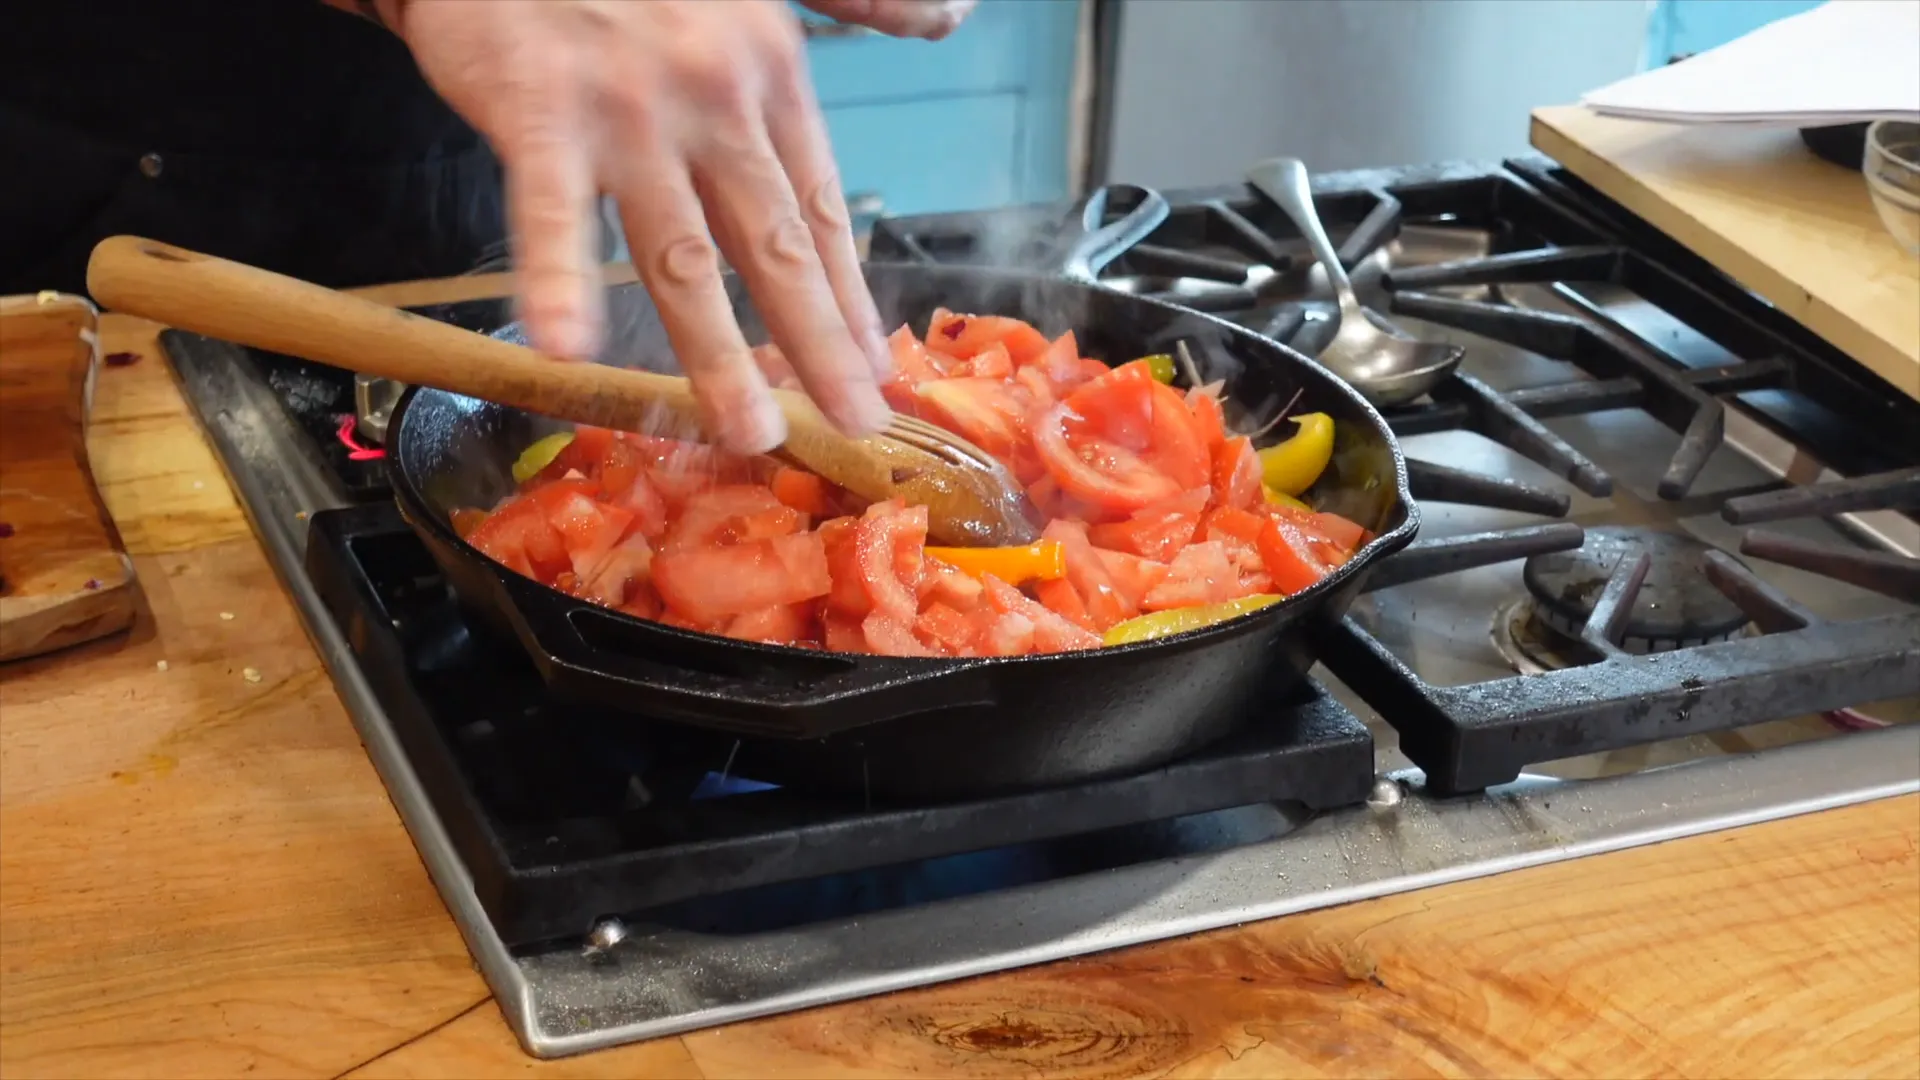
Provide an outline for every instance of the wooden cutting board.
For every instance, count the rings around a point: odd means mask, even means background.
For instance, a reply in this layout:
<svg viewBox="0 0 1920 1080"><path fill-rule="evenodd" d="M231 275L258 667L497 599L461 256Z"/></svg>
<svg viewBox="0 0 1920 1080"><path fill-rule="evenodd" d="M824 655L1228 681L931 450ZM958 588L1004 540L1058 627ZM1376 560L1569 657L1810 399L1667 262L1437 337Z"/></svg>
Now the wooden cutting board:
<svg viewBox="0 0 1920 1080"><path fill-rule="evenodd" d="M134 571L99 497L88 466L86 436L96 366L100 361L96 332L97 312L84 298L47 293L34 296L0 298L0 662L36 655L120 631L131 623L135 606Z"/></svg>
<svg viewBox="0 0 1920 1080"><path fill-rule="evenodd" d="M1601 117L1577 105L1536 110L1532 118L1531 143L1598 190L1668 234L1909 395L1920 399L1920 259L1902 250L1879 221L1861 175L1814 157L1795 131L1665 125Z"/></svg>

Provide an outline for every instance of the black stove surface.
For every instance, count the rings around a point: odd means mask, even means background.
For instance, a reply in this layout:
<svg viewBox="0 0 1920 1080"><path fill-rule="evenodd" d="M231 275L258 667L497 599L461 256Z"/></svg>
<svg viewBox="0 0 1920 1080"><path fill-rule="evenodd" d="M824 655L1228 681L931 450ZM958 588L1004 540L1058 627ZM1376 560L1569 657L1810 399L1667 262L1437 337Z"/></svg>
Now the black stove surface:
<svg viewBox="0 0 1920 1080"><path fill-rule="evenodd" d="M314 514L305 562L460 852L491 921L512 946L583 933L596 917L645 910L652 922L751 929L771 913L926 899L1235 843L1285 830L1272 804L1330 807L1364 800L1373 782L1373 746L1364 725L1322 691L1275 706L1234 742L1166 770L1064 790L944 806L874 806L755 785L736 743L704 732L552 706L528 660L514 645L468 627L424 550L391 508L380 459L354 460L340 427L355 412L350 374L171 332L169 350L211 352L257 369L355 508ZM1734 526L1876 509L1920 513L1920 446L1859 434L1920 428L1920 407L1558 170L1524 162L1486 171L1416 170L1317 178L1316 203L1353 266L1409 228L1464 226L1491 236L1491 250L1355 278L1390 312L1504 342L1569 366L1572 378L1501 390L1465 373L1386 419L1401 436L1470 430L1542 466L1566 486L1477 473L1446 461L1409 461L1416 498L1563 518L1570 492L1604 498L1616 480L1542 421L1622 409L1642 411L1679 436L1658 497L1686 500L1733 403L1848 478L1717 498L1708 510ZM1629 543L1609 555L1577 523L1548 520L1526 527L1424 540L1380 565L1369 586L1376 591L1497 564L1580 550L1578 599L1560 611L1568 667L1469 685L1431 685L1354 618L1324 636L1325 668L1390 723L1435 795L1502 784L1544 761L1920 693L1920 613L1825 622L1770 588L1727 550L1699 553L1680 582ZM1315 327L1296 235L1262 199L1239 186L1168 195L1175 212L1157 233L1108 272L1109 284L1215 312L1311 352ZM1045 233L1067 218L1063 206L880 221L874 236L875 258L976 261L1019 254L982 238ZM1739 551L1920 605L1920 561L1858 547L1822 548L1754 529ZM1703 360L1619 323L1566 283L1605 282L1628 288L1713 344ZM1711 626L1635 636L1636 617L1677 587L1720 616ZM507 305L487 300L421 312L480 331L504 324ZM1502 303L1501 288L1536 284L1562 293L1564 314ZM1556 561L1530 566L1545 588Z"/></svg>
<svg viewBox="0 0 1920 1080"><path fill-rule="evenodd" d="M844 874L891 869L871 881L915 879L920 900L940 878L974 889L1015 884L1023 875L1091 870L1166 853L1170 841L1152 839L1181 821L1178 851L1193 851L1193 830L1233 832L1226 819L1196 820L1212 811L1290 802L1309 812L1363 801L1373 783L1373 741L1361 721L1310 683L1289 700L1274 701L1238 735L1184 762L1148 773L1054 790L934 806L882 805L778 789L735 774L750 757L735 740L678 726L551 704L524 653L465 620L428 554L391 505L375 504L314 515L305 568L342 627L474 881L481 902L508 945L587 932L596 917L646 911L655 923L697 910L710 920L729 910L766 915L768 905L741 902L741 891L807 880L813 902L854 887ZM942 874L926 861L994 850L993 873ZM806 905L789 900L771 908L795 917ZM655 910L698 898L698 909ZM1042 851L1039 841L1072 840Z"/></svg>

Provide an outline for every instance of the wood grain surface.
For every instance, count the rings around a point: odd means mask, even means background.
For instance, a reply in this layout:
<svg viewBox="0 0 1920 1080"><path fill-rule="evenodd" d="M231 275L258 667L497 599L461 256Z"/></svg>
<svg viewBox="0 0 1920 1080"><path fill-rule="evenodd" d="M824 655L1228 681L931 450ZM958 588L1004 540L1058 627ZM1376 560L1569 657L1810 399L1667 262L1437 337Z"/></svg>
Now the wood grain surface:
<svg viewBox="0 0 1920 1080"><path fill-rule="evenodd" d="M49 293L38 296L0 297L0 662L40 654L124 630L133 619L135 578L90 476L86 436L97 364L96 311L85 299Z"/></svg>
<svg viewBox="0 0 1920 1080"><path fill-rule="evenodd" d="M0 1075L7 1077L214 1076L616 1077L1627 1076L1915 1076L1920 1068L1920 798L1897 799L1272 921L1186 939L780 1017L549 1063L526 1058L505 1028L301 629L158 355L152 325L109 315L102 327L107 349L139 351L140 362L102 371L93 440L96 477L142 576L144 602L131 634L0 669Z"/></svg>
<svg viewBox="0 0 1920 1080"><path fill-rule="evenodd" d="M1902 250L1877 217L1861 175L1814 157L1793 130L1667 125L1602 117L1576 105L1535 110L1532 120L1531 144L1608 196L1656 226L1909 395L1920 399L1920 259Z"/></svg>

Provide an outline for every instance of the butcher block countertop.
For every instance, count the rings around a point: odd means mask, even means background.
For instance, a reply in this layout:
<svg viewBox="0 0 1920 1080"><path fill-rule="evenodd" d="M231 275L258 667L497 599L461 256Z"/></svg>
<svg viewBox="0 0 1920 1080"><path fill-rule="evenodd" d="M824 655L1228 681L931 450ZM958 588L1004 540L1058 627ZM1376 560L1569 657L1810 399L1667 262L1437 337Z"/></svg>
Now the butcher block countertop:
<svg viewBox="0 0 1920 1080"><path fill-rule="evenodd" d="M1794 130L1666 125L1600 116L1578 105L1537 109L1532 117L1531 144L1595 188L1668 234L1910 396L1920 399L1920 259L1902 250L1877 217L1861 175L1815 157Z"/></svg>
<svg viewBox="0 0 1920 1080"><path fill-rule="evenodd" d="M526 1058L508 1033L298 621L174 384L150 323L107 316L102 350L140 358L99 372L92 465L136 567L144 598L131 634L0 669L0 1075L7 1077L195 1076L1056 1077L1917 1075L1920 1055L1920 797L1899 798L1289 917L1194 937L772 1018L549 1063ZM425 302L502 284L471 279L383 290L393 302Z"/></svg>

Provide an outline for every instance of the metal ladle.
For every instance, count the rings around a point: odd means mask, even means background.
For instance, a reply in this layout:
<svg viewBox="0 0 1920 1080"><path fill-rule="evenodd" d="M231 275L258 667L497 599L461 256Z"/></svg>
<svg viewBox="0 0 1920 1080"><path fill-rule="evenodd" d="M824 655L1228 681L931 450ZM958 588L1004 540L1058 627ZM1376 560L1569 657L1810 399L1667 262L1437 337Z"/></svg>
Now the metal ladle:
<svg viewBox="0 0 1920 1080"><path fill-rule="evenodd" d="M1311 195L1308 173L1300 159L1282 157L1265 160L1250 168L1245 178L1253 187L1279 206L1306 238L1338 298L1338 330L1316 359L1377 407L1400 405L1420 398L1450 374L1463 359L1465 348L1454 344L1427 342L1408 336L1378 314L1360 305L1350 280L1317 215Z"/></svg>

